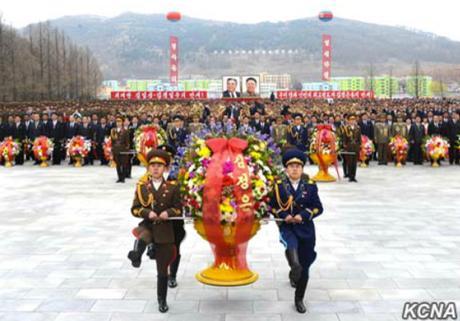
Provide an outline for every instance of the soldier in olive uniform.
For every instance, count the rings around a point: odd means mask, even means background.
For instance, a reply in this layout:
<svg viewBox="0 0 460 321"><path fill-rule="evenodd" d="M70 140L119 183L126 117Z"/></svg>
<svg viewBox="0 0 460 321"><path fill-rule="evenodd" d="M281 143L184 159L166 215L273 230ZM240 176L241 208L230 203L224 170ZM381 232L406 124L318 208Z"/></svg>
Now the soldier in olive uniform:
<svg viewBox="0 0 460 321"><path fill-rule="evenodd" d="M175 244L175 236L173 224L169 218L181 216L182 211L179 186L176 181L166 181L163 175L170 162L170 158L169 154L161 150L153 150L147 155L148 169L147 176L140 180L137 185L134 199L131 210L133 216L147 220L151 222L150 234L155 247L157 272L157 296L159 307L159 311L162 313L168 312L169 308L166 301L168 284L168 268L175 259L177 251Z"/></svg>
<svg viewBox="0 0 460 321"><path fill-rule="evenodd" d="M130 146L130 142L129 133L123 126L123 120L121 117L117 117L116 122L116 127L111 130L112 147L113 157L116 164L116 168L118 177L117 183L124 183L127 174L128 168L127 169L129 159L128 154Z"/></svg>
<svg viewBox="0 0 460 321"><path fill-rule="evenodd" d="M279 147L284 147L282 146L286 144L287 140L288 125L287 125L283 123L284 119L282 115L278 115L276 119L276 123L272 125L271 131L271 135L275 142L277 143Z"/></svg>
<svg viewBox="0 0 460 321"><path fill-rule="evenodd" d="M379 165L387 165L388 161L388 153L390 134L390 130L389 126L386 122L386 118L384 114L379 117L379 122L376 123L374 129L374 141L377 147L378 159Z"/></svg>
<svg viewBox="0 0 460 321"><path fill-rule="evenodd" d="M356 121L356 117L354 115L350 115L348 121L348 125L343 128L343 145L344 151L349 154L344 155L346 162L348 177L350 182L357 182L356 177L357 166L361 143L361 130Z"/></svg>
<svg viewBox="0 0 460 321"><path fill-rule="evenodd" d="M192 119L192 121L188 126L188 132L192 134L197 134L203 130L204 126L204 124L200 122L200 118L199 115L195 114Z"/></svg>

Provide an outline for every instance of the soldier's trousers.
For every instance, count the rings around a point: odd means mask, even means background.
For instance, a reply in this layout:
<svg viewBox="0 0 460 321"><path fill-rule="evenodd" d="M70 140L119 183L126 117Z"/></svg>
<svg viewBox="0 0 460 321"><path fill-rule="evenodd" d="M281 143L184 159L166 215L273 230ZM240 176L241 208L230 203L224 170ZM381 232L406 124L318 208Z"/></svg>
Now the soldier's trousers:
<svg viewBox="0 0 460 321"><path fill-rule="evenodd" d="M378 162L380 164L387 164L388 162L388 143L380 143L378 144L377 144Z"/></svg>
<svg viewBox="0 0 460 321"><path fill-rule="evenodd" d="M172 243L168 243L166 244L155 244L156 258L155 256L157 267L157 275L161 277L168 277L168 268L171 263L175 260L177 253L176 246Z"/></svg>
<svg viewBox="0 0 460 321"><path fill-rule="evenodd" d="M414 164L419 165L421 165L423 162L423 154L421 146L421 144L411 144L412 155Z"/></svg>
<svg viewBox="0 0 460 321"><path fill-rule="evenodd" d="M345 158L347 160L346 163L348 168L347 172L350 179L354 179L356 177L357 167L357 156L356 154L354 155L346 155Z"/></svg>

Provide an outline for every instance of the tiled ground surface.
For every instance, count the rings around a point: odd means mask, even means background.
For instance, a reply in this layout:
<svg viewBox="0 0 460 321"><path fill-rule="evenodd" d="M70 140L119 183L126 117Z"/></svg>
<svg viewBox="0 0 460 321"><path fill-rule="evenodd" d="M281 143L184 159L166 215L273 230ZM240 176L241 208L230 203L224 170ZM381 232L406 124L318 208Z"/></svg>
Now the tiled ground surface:
<svg viewBox="0 0 460 321"><path fill-rule="evenodd" d="M27 165L22 168L0 169L0 321L11 320L133 321L152 320L239 320L313 320L330 321L400 320L404 301L454 300L460 309L460 167L445 166L439 169L409 166L402 169L372 166L358 171L359 184L344 182L318 185L326 213L317 220L318 258L313 267L308 292L308 315L295 314L292 303L293 291L288 284L287 276L288 270L274 223L264 226L250 244L248 257L252 268L260 274L260 280L251 286L239 288L215 288L202 285L194 279L194 274L211 262L209 245L197 236L191 225L186 226L188 235L183 245L183 263L180 268L179 287L169 293L170 314L162 315L157 312L154 263L146 260L141 269L133 269L125 257L133 242L130 231L137 221L128 214L136 179L124 185L114 184L115 174L113 169L98 167L77 169L65 166L43 169ZM135 177L139 177L144 170L135 167ZM308 167L306 172L315 173L315 167Z"/></svg>

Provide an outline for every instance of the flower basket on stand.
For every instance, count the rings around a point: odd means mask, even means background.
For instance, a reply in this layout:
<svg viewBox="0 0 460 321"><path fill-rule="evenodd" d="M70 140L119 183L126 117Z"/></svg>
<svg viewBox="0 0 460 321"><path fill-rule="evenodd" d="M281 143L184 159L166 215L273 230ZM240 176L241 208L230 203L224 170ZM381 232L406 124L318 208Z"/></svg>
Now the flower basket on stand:
<svg viewBox="0 0 460 321"><path fill-rule="evenodd" d="M310 147L310 156L314 163L318 165L319 171L312 179L319 182L335 182L337 179L328 172L329 166L334 165L337 167L338 142L336 136L332 129L332 125L317 125L313 132Z"/></svg>
<svg viewBox="0 0 460 321"><path fill-rule="evenodd" d="M366 135L362 135L361 138L361 144L360 151L359 155L360 167L365 168L369 167L368 166L367 164L370 159L375 151L375 147L371 139L369 139Z"/></svg>
<svg viewBox="0 0 460 321"><path fill-rule="evenodd" d="M396 167L402 167L405 162L407 158L409 145L407 139L398 134L390 140L389 146L396 163Z"/></svg>
<svg viewBox="0 0 460 321"><path fill-rule="evenodd" d="M0 143L0 160L4 159L5 163L5 167L9 168L13 167L14 160L17 155L19 154L20 150L19 144L15 142L12 138L13 137L8 137L4 139L4 141Z"/></svg>
<svg viewBox="0 0 460 321"><path fill-rule="evenodd" d="M91 150L91 143L89 140L85 140L84 137L80 136L74 136L69 142L67 148L67 152L69 157L71 157L74 162L74 167L78 168L82 167L82 163L84 159L88 156Z"/></svg>
<svg viewBox="0 0 460 321"><path fill-rule="evenodd" d="M142 165L147 165L147 154L153 149L155 149L159 146L164 145L167 141L167 136L165 131L160 126L154 125L143 125L136 130L135 137L135 149L137 153L137 156Z"/></svg>
<svg viewBox="0 0 460 321"><path fill-rule="evenodd" d="M52 141L48 138L45 136L40 136L35 139L32 149L34 154L35 159L39 162L40 162L40 167L48 167L48 163L47 162L48 160L51 156L53 152L54 145Z"/></svg>
<svg viewBox="0 0 460 321"><path fill-rule="evenodd" d="M449 148L450 146L447 140L446 140L440 136L433 136L428 139L425 145L425 151L428 158L432 163L432 167L440 167L440 161L449 157Z"/></svg>
<svg viewBox="0 0 460 321"><path fill-rule="evenodd" d="M215 138L203 139L197 137L193 138L190 149L185 154L185 163L179 174L179 179L182 183L182 192L184 196L187 210L195 219L194 226L199 235L210 243L214 256L214 263L208 268L198 273L196 277L202 283L219 286L234 286L245 285L255 282L258 278L258 274L250 270L246 258L246 253L249 240L259 231L261 217L266 214L269 209L269 195L279 173L280 165L275 163L275 155L280 152L273 142L268 143L254 136L248 136L240 138L233 137L229 138L223 136Z"/></svg>

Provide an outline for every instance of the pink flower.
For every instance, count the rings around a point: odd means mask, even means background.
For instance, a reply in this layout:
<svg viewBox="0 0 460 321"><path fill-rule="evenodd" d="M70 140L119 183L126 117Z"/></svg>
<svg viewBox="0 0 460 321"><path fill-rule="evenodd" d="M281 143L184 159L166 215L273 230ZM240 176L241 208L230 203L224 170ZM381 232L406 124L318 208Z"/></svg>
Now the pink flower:
<svg viewBox="0 0 460 321"><path fill-rule="evenodd" d="M223 166L223 175L227 175L233 172L234 171L234 167L233 162L229 161L226 161Z"/></svg>

